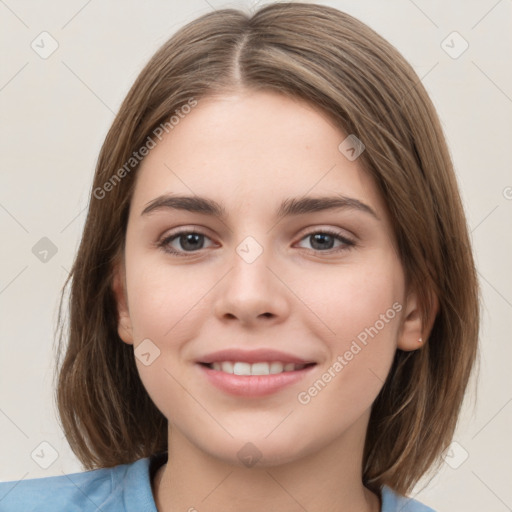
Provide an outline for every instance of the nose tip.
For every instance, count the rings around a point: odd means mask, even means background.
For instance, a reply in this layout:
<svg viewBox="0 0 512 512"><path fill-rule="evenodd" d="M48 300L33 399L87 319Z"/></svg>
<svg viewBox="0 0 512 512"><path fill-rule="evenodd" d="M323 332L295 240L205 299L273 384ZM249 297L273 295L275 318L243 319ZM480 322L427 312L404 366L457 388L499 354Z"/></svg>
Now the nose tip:
<svg viewBox="0 0 512 512"><path fill-rule="evenodd" d="M269 321L282 319L287 315L288 307L288 299L283 295L287 292L281 281L268 266L266 259L260 258L262 250L255 259L251 258L255 255L254 249L258 247L251 241L247 241L249 251L243 255L251 254L250 263L242 256L235 258L235 262L218 289L214 305L214 311L218 318L231 319L237 319L243 323L248 325L259 320Z"/></svg>

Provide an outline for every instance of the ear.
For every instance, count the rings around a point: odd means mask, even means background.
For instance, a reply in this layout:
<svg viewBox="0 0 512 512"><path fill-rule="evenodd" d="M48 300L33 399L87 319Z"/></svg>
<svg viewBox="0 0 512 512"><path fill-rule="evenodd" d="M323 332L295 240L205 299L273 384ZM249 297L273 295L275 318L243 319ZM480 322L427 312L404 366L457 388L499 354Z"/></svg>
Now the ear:
<svg viewBox="0 0 512 512"><path fill-rule="evenodd" d="M421 348L426 342L433 326L439 307L439 303L436 295L432 292L431 297L432 307L430 313L429 318L422 318L419 300L416 292L413 291L408 294L406 302L404 315L398 339L398 348L404 351L411 351Z"/></svg>
<svg viewBox="0 0 512 512"><path fill-rule="evenodd" d="M112 282L112 289L115 297L117 309L117 315L118 333L120 337L125 343L133 345L133 336L131 320L128 308L126 289L124 262L119 262L115 267Z"/></svg>

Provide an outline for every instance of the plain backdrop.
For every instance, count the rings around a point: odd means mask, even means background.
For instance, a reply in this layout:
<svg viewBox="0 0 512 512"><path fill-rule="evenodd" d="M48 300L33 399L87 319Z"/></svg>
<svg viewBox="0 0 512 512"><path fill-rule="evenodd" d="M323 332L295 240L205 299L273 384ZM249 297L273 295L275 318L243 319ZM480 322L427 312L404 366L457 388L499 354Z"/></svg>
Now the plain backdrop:
<svg viewBox="0 0 512 512"><path fill-rule="evenodd" d="M93 173L100 146L121 102L138 73L157 48L182 25L211 10L228 7L250 9L266 2L177 1L63 0L42 3L17 0L0 0L0 156L0 207L1 243L0 291L0 480L43 477L83 470L70 449L59 426L53 401L54 333L59 294L73 260L83 225ZM512 511L512 390L510 374L512 358L511 321L512 311L511 232L512 202L511 146L512 138L512 2L508 0L441 1L411 0L341 0L324 2L359 18L395 45L416 70L439 112L455 165L471 233L483 296L479 379L472 382L453 444L438 475L414 489L417 498L441 512Z"/></svg>

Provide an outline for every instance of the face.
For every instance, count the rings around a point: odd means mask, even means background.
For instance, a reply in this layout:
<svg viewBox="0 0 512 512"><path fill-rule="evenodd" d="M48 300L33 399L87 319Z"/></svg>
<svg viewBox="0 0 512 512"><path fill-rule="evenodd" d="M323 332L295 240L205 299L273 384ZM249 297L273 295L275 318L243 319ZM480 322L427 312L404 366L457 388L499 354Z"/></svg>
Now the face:
<svg viewBox="0 0 512 512"><path fill-rule="evenodd" d="M130 209L123 265L119 266L115 283L119 312L119 333L124 342L134 345L138 370L145 388L174 431L191 445L214 457L238 464L245 449L269 465L287 462L318 451L349 435L364 436L370 409L387 376L396 349L411 350L421 335L414 294L408 294L388 211L374 183L357 159L351 159L337 147L348 137L323 114L310 105L270 92L244 92L203 100L151 150L140 166Z"/></svg>

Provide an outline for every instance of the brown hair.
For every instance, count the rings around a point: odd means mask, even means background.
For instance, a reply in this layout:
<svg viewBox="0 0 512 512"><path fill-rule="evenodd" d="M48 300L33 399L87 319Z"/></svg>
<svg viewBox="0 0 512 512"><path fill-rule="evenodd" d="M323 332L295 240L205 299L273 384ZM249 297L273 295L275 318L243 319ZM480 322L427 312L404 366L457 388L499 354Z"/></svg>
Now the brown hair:
<svg viewBox="0 0 512 512"><path fill-rule="evenodd" d="M418 292L425 319L432 310L434 293L440 305L427 342L419 351L397 351L391 371L372 408L363 458L363 482L375 490L385 484L405 495L434 464L451 441L477 351L479 320L479 291L466 222L451 161L437 114L417 75L396 49L365 24L331 7L305 3L268 4L252 15L230 8L203 15L182 28L156 52L135 81L108 132L97 162L89 209L78 253L63 292L59 312L59 369L56 395L62 426L72 449L87 469L115 466L167 450L167 420L152 402L139 379L132 347L122 342L117 333L117 310L112 287L113 269L123 251L127 219L137 168L127 169L126 164L158 126L190 101L242 88L272 91L307 101L327 113L344 133L356 135L366 147L359 160L373 177L389 209L408 285ZM71 282L69 328L62 327L62 307L65 289ZM68 340L62 363L63 338Z"/></svg>

